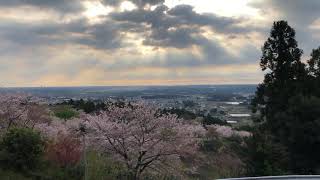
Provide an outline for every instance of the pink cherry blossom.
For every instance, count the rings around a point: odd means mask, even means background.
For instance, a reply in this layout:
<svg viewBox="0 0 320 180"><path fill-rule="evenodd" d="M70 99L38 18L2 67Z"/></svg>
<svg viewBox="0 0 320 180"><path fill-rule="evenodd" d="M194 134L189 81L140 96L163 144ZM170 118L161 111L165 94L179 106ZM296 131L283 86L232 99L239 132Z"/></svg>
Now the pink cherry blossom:
<svg viewBox="0 0 320 180"><path fill-rule="evenodd" d="M238 136L243 137L247 137L251 136L251 133L245 131L241 131L233 130L232 127L228 126L212 125L208 127L211 128L215 129L215 130L220 136L225 137Z"/></svg>
<svg viewBox="0 0 320 180"><path fill-rule="evenodd" d="M132 172L136 179L146 170L167 170L172 169L171 165L178 164L181 158L197 152L199 139L205 132L204 128L197 124L188 124L179 119L174 115L166 115L160 114L158 109L153 106L142 103L130 105L121 108L113 106L106 111L98 115L87 115L86 120L86 127L92 131L89 135L97 148L111 154L116 158L124 163L128 169Z"/></svg>
<svg viewBox="0 0 320 180"><path fill-rule="evenodd" d="M9 128L13 126L26 127L33 128L36 124L50 121L48 109L43 105L38 103L38 99L24 94L14 94L2 93L0 96L0 118L1 120L0 125L0 129L4 130Z"/></svg>

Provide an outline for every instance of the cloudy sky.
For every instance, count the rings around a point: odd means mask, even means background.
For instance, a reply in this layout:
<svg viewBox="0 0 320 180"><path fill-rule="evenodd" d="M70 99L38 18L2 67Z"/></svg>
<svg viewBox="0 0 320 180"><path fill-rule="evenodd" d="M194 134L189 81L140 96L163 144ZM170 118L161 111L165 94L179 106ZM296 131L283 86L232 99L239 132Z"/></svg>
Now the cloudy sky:
<svg viewBox="0 0 320 180"><path fill-rule="evenodd" d="M250 84L260 82L264 76L258 66L261 46L268 36L273 21L280 20L286 20L296 29L299 45L304 51L304 59L308 59L311 49L320 46L320 0L314 0L171 0L0 0L0 86L70 86L93 85L164 85L187 84Z"/></svg>

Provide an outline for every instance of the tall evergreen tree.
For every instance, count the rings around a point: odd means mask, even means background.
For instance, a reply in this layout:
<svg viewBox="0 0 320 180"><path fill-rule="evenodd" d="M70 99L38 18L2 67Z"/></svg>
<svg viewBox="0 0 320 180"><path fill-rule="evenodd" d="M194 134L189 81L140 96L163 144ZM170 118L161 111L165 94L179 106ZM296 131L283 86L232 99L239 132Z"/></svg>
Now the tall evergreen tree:
<svg viewBox="0 0 320 180"><path fill-rule="evenodd" d="M266 120L271 129L280 134L284 132L279 130L283 127L285 122L282 122L281 119L275 118L276 115L287 108L288 99L299 91L301 86L297 86L296 82L300 81L306 77L305 65L300 60L303 51L299 48L296 40L295 39L295 33L294 29L290 27L286 21L279 21L274 23L271 31L270 36L265 43L262 49L262 55L260 65L262 70L266 72L263 83L259 85L253 104L256 108L260 109L262 117L260 120Z"/></svg>
<svg viewBox="0 0 320 180"><path fill-rule="evenodd" d="M290 27L286 21L279 21L274 23L269 37L262 48L262 55L260 65L262 70L266 72L263 83L258 86L256 95L252 102L254 109L261 113L260 122L254 133L252 140L253 148L251 166L256 175L269 175L291 173L299 173L306 174L315 173L318 166L317 159L312 151L312 147L318 150L320 142L316 138L320 133L316 133L315 129L320 128L320 121L317 117L320 111L318 113L319 98L313 97L314 91L318 85L315 85L312 76L317 76L318 72L319 58L319 52L315 49L312 54L312 58L309 62L309 69L307 69L304 63L300 60L303 52L298 46L295 36L295 30ZM275 158L281 159L281 163L277 162Z"/></svg>

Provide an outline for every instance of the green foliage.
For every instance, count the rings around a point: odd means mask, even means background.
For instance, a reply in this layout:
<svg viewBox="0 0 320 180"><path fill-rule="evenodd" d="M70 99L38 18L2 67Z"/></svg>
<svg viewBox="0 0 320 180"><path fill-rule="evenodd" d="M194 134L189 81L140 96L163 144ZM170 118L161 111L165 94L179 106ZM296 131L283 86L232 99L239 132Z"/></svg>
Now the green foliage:
<svg viewBox="0 0 320 180"><path fill-rule="evenodd" d="M247 156L246 148L243 138L234 136L235 137L226 138L222 137L212 129L209 129L207 133L206 137L203 141L200 147L202 153L203 159L202 164L198 170L198 177L194 179L212 179L223 178L240 177L245 175L245 165L242 159Z"/></svg>
<svg viewBox="0 0 320 180"><path fill-rule="evenodd" d="M75 110L68 106L64 106L63 104L63 106L59 105L60 106L55 107L54 112L55 116L66 121L67 120L72 118L78 115L78 114Z"/></svg>
<svg viewBox="0 0 320 180"><path fill-rule="evenodd" d="M33 179L29 177L26 177L23 175L17 172L12 171L8 170L0 170L0 179L3 180L29 180Z"/></svg>
<svg viewBox="0 0 320 180"><path fill-rule="evenodd" d="M69 101L66 101L60 104L61 105L68 105L78 110L82 110L86 113L90 113L97 112L103 110L105 110L107 106L104 102L98 102L96 103L90 100L85 101L85 100L82 99L78 100L74 100L70 99Z"/></svg>
<svg viewBox="0 0 320 180"><path fill-rule="evenodd" d="M82 165L81 164L73 166L61 167L57 166L54 164L46 162L47 163L44 163L42 168L37 171L33 172L32 175L33 179L53 180L76 180L83 179L84 175L84 169Z"/></svg>
<svg viewBox="0 0 320 180"><path fill-rule="evenodd" d="M133 180L133 176L128 172L127 173L126 169L123 164L120 163L114 160L109 156L106 154L102 154L96 151L90 151L88 152L87 153L87 173L88 171L87 178L89 179L100 180L104 180L106 179L111 180L115 180L119 179L124 180ZM172 175L165 175L167 174L160 175L144 174L141 178L141 180L178 180L180 179Z"/></svg>
<svg viewBox="0 0 320 180"><path fill-rule="evenodd" d="M205 139L204 138L201 144L200 149L200 150L204 152L219 152L220 150L223 146L224 145L222 140L216 132L209 129L207 135Z"/></svg>
<svg viewBox="0 0 320 180"><path fill-rule="evenodd" d="M249 176L256 176L279 175L289 174L288 167L288 153L286 147L278 142L276 142L276 138L270 134L266 134L266 131L260 128L253 131L253 136L247 139L248 151L248 158L246 161L248 172L247 172Z"/></svg>
<svg viewBox="0 0 320 180"><path fill-rule="evenodd" d="M16 128L14 129L10 129L3 137L1 142L0 163L2 170L0 173L0 179L41 179L70 180L74 179L75 180L82 179L84 170L80 163L72 166L62 167L48 161L44 157L45 141L41 137L39 133L31 129L23 128Z"/></svg>
<svg viewBox="0 0 320 180"><path fill-rule="evenodd" d="M177 118L180 118L188 120L194 119L198 116L196 114L192 112L185 109L179 109L175 108L173 109L164 109L162 113L165 114L175 114L179 117Z"/></svg>
<svg viewBox="0 0 320 180"><path fill-rule="evenodd" d="M242 125L234 128L235 130L242 131L253 132L255 127L254 126L245 124L246 125Z"/></svg>
<svg viewBox="0 0 320 180"><path fill-rule="evenodd" d="M194 101L190 100L186 100L182 102L185 108L186 107L191 107L191 108L197 105L196 104Z"/></svg>
<svg viewBox="0 0 320 180"><path fill-rule="evenodd" d="M213 124L222 125L227 125L229 124L225 121L217 117L213 117L209 115L205 116L204 115L202 122L202 123L204 126L209 125L215 125Z"/></svg>
<svg viewBox="0 0 320 180"><path fill-rule="evenodd" d="M2 167L23 172L26 172L34 169L38 167L41 160L41 157L44 151L44 142L39 133L31 129L25 128L13 128L8 131L3 137L1 144L0 162Z"/></svg>
<svg viewBox="0 0 320 180"><path fill-rule="evenodd" d="M308 96L298 95L289 99L289 107L286 111L281 113L278 117L283 117L283 120L289 123L286 124L289 130L285 135L287 137L281 140L288 148L290 155L290 168L295 172L299 172L305 174L315 174L319 173L320 167L320 158L317 153L320 151L320 131L319 133L320 125L320 98L313 96Z"/></svg>
<svg viewBox="0 0 320 180"><path fill-rule="evenodd" d="M89 151L87 154L87 158L88 170L87 168L88 176L87 174L88 179L102 180L107 179L117 179L118 177L125 176L125 168L120 164L116 162L106 155L98 153L99 152L93 151Z"/></svg>

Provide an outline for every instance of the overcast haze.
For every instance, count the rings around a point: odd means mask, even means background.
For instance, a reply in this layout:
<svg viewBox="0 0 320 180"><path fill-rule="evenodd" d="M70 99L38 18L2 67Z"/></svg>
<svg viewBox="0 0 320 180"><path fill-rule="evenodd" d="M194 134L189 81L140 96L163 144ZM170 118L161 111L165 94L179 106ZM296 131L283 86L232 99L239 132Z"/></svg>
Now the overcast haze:
<svg viewBox="0 0 320 180"><path fill-rule="evenodd" d="M260 0L145 0L0 0L0 86L71 86L94 85L160 85L193 84L249 84L258 83L264 78L259 66L260 50L269 33L273 21L286 19L295 30L300 47L304 50L304 59L308 58L312 48L320 46L320 0Z"/></svg>

